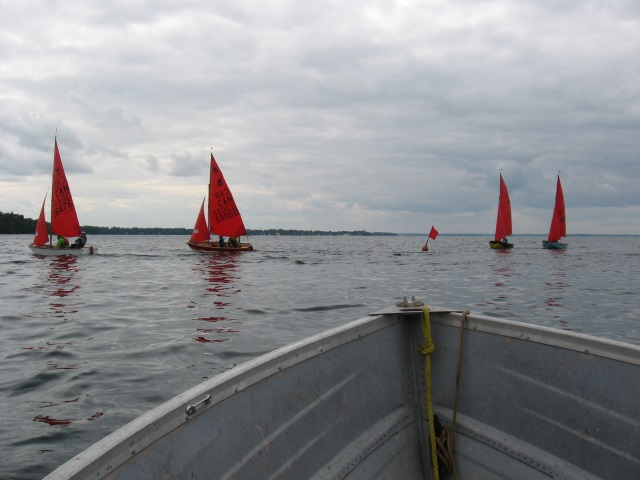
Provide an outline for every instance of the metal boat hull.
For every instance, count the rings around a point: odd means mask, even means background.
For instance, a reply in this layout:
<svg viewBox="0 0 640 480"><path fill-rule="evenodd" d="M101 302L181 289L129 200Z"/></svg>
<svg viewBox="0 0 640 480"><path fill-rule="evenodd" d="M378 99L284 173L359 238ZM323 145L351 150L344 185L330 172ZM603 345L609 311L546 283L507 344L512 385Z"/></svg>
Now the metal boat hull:
<svg viewBox="0 0 640 480"><path fill-rule="evenodd" d="M73 256L92 255L98 253L98 248L93 246L86 246L80 249L62 248L54 246L45 245L41 246L29 245L31 252L37 255L46 256L61 256L68 255Z"/></svg>
<svg viewBox="0 0 640 480"><path fill-rule="evenodd" d="M239 243L237 247L228 246L220 247L218 243L209 241L203 242L197 242L187 241L187 245L194 250L204 252L234 252L253 251L252 245L248 243Z"/></svg>
<svg viewBox="0 0 640 480"><path fill-rule="evenodd" d="M393 308L297 342L238 366L183 393L118 430L50 474L46 479L265 478L294 479L325 479L432 478L429 452L424 359L419 350L424 343L421 326L421 311ZM494 478L637 479L640 466L640 420L636 403L640 395L640 363L640 347L568 332L474 315L468 316L461 349L461 313L432 309L431 324L435 349L430 362L434 412L442 424L451 428L456 394L456 376L460 378L454 453L460 478ZM463 359L459 373L457 367L459 352Z"/></svg>

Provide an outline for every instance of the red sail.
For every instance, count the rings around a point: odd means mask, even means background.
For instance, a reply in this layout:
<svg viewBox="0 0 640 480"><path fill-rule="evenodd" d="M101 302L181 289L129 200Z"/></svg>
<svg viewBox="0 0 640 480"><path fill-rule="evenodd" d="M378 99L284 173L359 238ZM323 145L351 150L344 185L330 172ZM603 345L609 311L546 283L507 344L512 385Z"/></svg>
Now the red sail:
<svg viewBox="0 0 640 480"><path fill-rule="evenodd" d="M81 231L75 208L68 183L59 153L56 138L55 143L51 206L51 225L52 233L65 236L80 236Z"/></svg>
<svg viewBox="0 0 640 480"><path fill-rule="evenodd" d="M211 155L210 180L209 189L209 229L213 234L232 237L246 236L247 233L240 214L234 199L221 171L218 166L212 154Z"/></svg>
<svg viewBox="0 0 640 480"><path fill-rule="evenodd" d="M500 175L500 193L498 210L497 215L495 237L493 238L497 241L500 241L506 238L507 236L512 235L512 231L511 208L509 195L507 187L501 174Z"/></svg>
<svg viewBox="0 0 640 480"><path fill-rule="evenodd" d="M503 217L502 209L499 206L497 214L496 227L495 233L494 240L501 241L507 237L506 229L505 224Z"/></svg>
<svg viewBox="0 0 640 480"><path fill-rule="evenodd" d="M210 235L205 216L204 205L204 199L195 225L189 241L196 242L201 242L210 240Z"/></svg>
<svg viewBox="0 0 640 480"><path fill-rule="evenodd" d="M436 239L439 232L436 230L434 226L432 226L429 234L429 238L434 240Z"/></svg>
<svg viewBox="0 0 640 480"><path fill-rule="evenodd" d="M33 245L37 246L41 246L47 243L49 239L45 218L45 213L44 208L46 200L46 194L44 199L39 217L36 228L35 237L34 235Z"/></svg>
<svg viewBox="0 0 640 480"><path fill-rule="evenodd" d="M548 237L548 241L553 242L559 241L562 237L566 237L566 226L565 209L563 192L561 182L558 174L557 182L557 186L555 204L552 220Z"/></svg>
<svg viewBox="0 0 640 480"><path fill-rule="evenodd" d="M500 175L500 205L499 207L502 212L502 219L504 224L505 234L503 238L507 236L512 235L512 224L511 207L509 195L507 187L501 174Z"/></svg>

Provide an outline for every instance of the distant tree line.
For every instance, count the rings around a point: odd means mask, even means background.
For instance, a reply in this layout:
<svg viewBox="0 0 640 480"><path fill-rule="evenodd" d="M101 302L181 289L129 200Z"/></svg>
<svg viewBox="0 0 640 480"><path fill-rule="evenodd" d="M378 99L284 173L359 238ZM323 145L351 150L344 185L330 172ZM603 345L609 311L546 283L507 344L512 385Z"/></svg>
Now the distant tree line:
<svg viewBox="0 0 640 480"><path fill-rule="evenodd" d="M12 234L35 233L37 221L29 218L25 218L23 215L14 213L6 213L0 212L0 234Z"/></svg>
<svg viewBox="0 0 640 480"><path fill-rule="evenodd" d="M366 230L350 231L331 231L309 230L283 229L247 229L249 235L274 235L297 236L346 236L344 235L353 236L395 236L395 233L381 232L367 232Z"/></svg>
<svg viewBox="0 0 640 480"><path fill-rule="evenodd" d="M154 227L150 228L132 227L103 227L86 225L81 228L89 235L190 235L193 229L183 228L174 228ZM395 233L379 232L367 232L366 230L348 231L332 231L310 230L282 229L247 229L248 235L272 235L297 236L395 236ZM17 234L34 233L36 228L37 220L26 218L22 215L13 213L6 213L0 212L0 234ZM46 227L50 227L49 222Z"/></svg>
<svg viewBox="0 0 640 480"><path fill-rule="evenodd" d="M82 229L89 235L168 235L189 235L192 233L192 229L180 228L175 228L153 227L149 228L135 227L109 227L87 226L83 226Z"/></svg>

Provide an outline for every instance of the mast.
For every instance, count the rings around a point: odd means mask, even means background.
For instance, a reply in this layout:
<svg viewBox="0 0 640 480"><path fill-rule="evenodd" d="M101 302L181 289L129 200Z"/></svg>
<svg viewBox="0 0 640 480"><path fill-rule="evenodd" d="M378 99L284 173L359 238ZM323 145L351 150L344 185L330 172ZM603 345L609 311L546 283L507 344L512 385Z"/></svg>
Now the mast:
<svg viewBox="0 0 640 480"><path fill-rule="evenodd" d="M54 189L55 187L54 183L55 181L55 152L57 149L57 128L56 130L56 134L54 137L54 161L52 165L51 186L52 196L50 200L50 218L49 241L49 245L52 246L53 224L53 196L55 193Z"/></svg>
<svg viewBox="0 0 640 480"><path fill-rule="evenodd" d="M209 181L207 189L207 209L206 214L208 231L211 233L212 224L212 220L210 214L211 214L212 188L213 176L213 172L212 168L214 160L213 153L213 149L214 148L210 147L210 156L209 173L210 173L209 177Z"/></svg>

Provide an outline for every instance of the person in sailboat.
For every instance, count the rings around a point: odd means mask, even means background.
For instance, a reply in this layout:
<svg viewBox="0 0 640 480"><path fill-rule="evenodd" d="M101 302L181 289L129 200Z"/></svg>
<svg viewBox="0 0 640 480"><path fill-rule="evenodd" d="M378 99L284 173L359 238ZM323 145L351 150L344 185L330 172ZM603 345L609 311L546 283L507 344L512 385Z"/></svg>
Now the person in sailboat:
<svg viewBox="0 0 640 480"><path fill-rule="evenodd" d="M234 237L229 237L229 246L234 247L238 246L239 241L238 237Z"/></svg>
<svg viewBox="0 0 640 480"><path fill-rule="evenodd" d="M83 231L82 231L80 236L77 238L71 246L72 249L82 249L85 245L87 241L87 237L85 232Z"/></svg>
<svg viewBox="0 0 640 480"><path fill-rule="evenodd" d="M69 242L67 238L61 235L57 235L57 247L60 248L69 248Z"/></svg>
<svg viewBox="0 0 640 480"><path fill-rule="evenodd" d="M218 241L219 247L224 247L225 245L225 241L223 236L221 235L219 235L219 237Z"/></svg>

